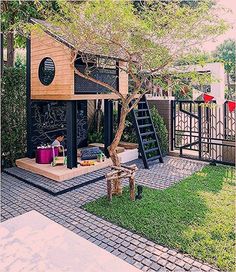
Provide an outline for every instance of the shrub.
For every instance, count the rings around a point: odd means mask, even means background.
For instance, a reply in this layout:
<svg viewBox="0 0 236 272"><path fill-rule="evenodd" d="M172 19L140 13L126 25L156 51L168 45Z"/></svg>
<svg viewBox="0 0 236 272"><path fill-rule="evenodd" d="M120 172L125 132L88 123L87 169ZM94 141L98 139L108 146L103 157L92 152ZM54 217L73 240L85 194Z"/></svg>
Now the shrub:
<svg viewBox="0 0 236 272"><path fill-rule="evenodd" d="M168 132L165 124L163 119L158 112L158 111L154 105L151 109L151 114L154 126L156 130L157 135L159 139L160 145L161 150L163 155L165 155L167 154L169 149Z"/></svg>
<svg viewBox="0 0 236 272"><path fill-rule="evenodd" d="M169 146L168 139L168 132L165 124L163 118L159 115L158 111L154 106L151 110L151 113L153 121L157 134L159 138L161 150L162 150L162 154L165 155L168 153ZM127 116L125 123L125 128L122 136L121 141L137 143L137 139L136 132L133 122L133 118L131 113L130 112ZM92 142L102 142L104 141L103 136L104 128L102 122L101 131L99 134L90 130L90 131L88 136L90 144ZM113 130L114 128L114 133L116 131L118 126L117 117L118 113L115 110L113 114L114 125ZM149 147L152 148L152 146Z"/></svg>
<svg viewBox="0 0 236 272"><path fill-rule="evenodd" d="M133 124L133 118L131 113L129 113L126 118L125 123L125 128L122 136L121 141L133 143L137 143L137 140L136 131ZM113 114L114 124L114 133L115 133L118 127L118 121L117 123L118 117L118 112L116 111L115 110Z"/></svg>
<svg viewBox="0 0 236 272"><path fill-rule="evenodd" d="M1 146L2 145L1 153L3 166L9 166L14 165L15 160L25 155L26 147L26 85L25 81L26 73L26 66L18 60L15 65L15 67L4 67L3 71L2 82L1 101L2 99L1 116L2 138Z"/></svg>

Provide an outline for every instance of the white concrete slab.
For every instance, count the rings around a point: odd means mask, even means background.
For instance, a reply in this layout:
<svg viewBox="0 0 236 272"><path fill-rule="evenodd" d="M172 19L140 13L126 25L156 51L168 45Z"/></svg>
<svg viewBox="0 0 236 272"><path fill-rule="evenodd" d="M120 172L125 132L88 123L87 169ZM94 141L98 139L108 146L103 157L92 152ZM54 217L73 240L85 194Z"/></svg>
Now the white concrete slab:
<svg viewBox="0 0 236 272"><path fill-rule="evenodd" d="M141 272L138 269L90 242L35 211L32 211L4 222L0 224L0 237L1 243L0 258L1 260L0 271L17 272L23 271L28 272L101 272Z"/></svg>

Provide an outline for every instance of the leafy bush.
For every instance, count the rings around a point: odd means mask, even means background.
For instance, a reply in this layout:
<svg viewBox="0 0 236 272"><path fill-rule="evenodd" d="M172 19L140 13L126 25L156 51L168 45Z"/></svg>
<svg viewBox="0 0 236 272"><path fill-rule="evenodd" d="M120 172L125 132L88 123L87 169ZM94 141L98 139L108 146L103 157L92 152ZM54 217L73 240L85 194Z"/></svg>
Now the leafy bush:
<svg viewBox="0 0 236 272"><path fill-rule="evenodd" d="M163 119L158 112L158 111L154 105L151 109L151 114L154 126L159 139L160 145L161 151L162 149L162 154L165 155L167 154L169 149L168 132L165 124Z"/></svg>
<svg viewBox="0 0 236 272"><path fill-rule="evenodd" d="M2 82L2 89L1 93L2 105L1 109L2 143L2 147L1 151L2 161L3 166L9 166L14 165L15 160L25 155L26 147L26 85L25 81L26 73L26 66L19 60L15 63L15 67L4 67L3 71Z"/></svg>
<svg viewBox="0 0 236 272"><path fill-rule="evenodd" d="M88 136L88 143L103 143L104 141L104 134L103 130L99 132L94 131L90 130L89 129Z"/></svg>
<svg viewBox="0 0 236 272"><path fill-rule="evenodd" d="M151 113L153 121L157 134L159 138L161 150L162 150L162 154L165 155L168 153L168 145L169 147L168 138L168 132L165 124L163 118L159 115L158 111L154 106L151 110ZM131 113L130 112L127 116L125 123L125 127L121 140L122 141L133 143L137 143L137 139L136 132L133 122L133 118ZM104 140L103 136L104 130L103 124L102 122L101 132L97 133L89 130L89 134L88 139L89 143L94 142L103 142ZM115 110L113 114L114 125L113 129L115 134L116 131L118 126L117 118L118 114ZM152 146L149 147L152 148Z"/></svg>
<svg viewBox="0 0 236 272"><path fill-rule="evenodd" d="M129 113L126 118L125 123L125 128L122 136L121 141L133 143L137 143L137 139L136 132L133 122L133 118L131 113ZM114 134L115 134L118 127L118 121L117 123L118 117L118 112L116 111L115 110L113 114L114 124Z"/></svg>

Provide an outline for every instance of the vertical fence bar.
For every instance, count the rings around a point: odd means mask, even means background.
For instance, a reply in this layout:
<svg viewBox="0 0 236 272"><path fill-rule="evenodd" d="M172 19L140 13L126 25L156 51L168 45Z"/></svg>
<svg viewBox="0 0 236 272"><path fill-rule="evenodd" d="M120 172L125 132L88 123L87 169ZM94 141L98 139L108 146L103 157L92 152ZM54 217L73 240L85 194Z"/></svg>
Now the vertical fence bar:
<svg viewBox="0 0 236 272"><path fill-rule="evenodd" d="M206 120L207 124L206 122L207 128L207 142L208 142L207 147L207 151L209 154L210 150L210 143L209 145L210 138L210 123L209 119L210 121L209 117L210 117L209 109L207 106L206 111Z"/></svg>
<svg viewBox="0 0 236 272"><path fill-rule="evenodd" d="M224 105L224 111L223 115L224 113L224 118L223 123L224 121L224 139L227 139L227 116L226 103L228 102L225 102Z"/></svg>
<svg viewBox="0 0 236 272"><path fill-rule="evenodd" d="M67 101L66 117L67 121L67 168L71 169L75 167L77 167L77 101Z"/></svg>
<svg viewBox="0 0 236 272"><path fill-rule="evenodd" d="M175 141L175 114L176 116L175 107L175 102L177 101L173 100L171 102L171 151L174 151Z"/></svg>
<svg viewBox="0 0 236 272"><path fill-rule="evenodd" d="M202 155L202 147L201 145L202 139L201 135L202 137L202 131L201 116L201 104L198 104L198 134L199 150L199 159L201 159Z"/></svg>
<svg viewBox="0 0 236 272"><path fill-rule="evenodd" d="M194 117L190 116L190 143L192 143L192 118ZM190 102L190 113L192 113L192 102ZM192 146L189 148L192 149Z"/></svg>

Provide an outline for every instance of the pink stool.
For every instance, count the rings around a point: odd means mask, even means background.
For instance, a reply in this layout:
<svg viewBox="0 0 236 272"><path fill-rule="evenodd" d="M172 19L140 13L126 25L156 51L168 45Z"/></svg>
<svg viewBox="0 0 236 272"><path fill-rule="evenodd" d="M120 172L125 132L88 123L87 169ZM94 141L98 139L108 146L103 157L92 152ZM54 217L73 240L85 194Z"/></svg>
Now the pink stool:
<svg viewBox="0 0 236 272"><path fill-rule="evenodd" d="M53 148L51 147L43 148L39 147L41 148L37 148L36 153L36 163L41 164L50 164L53 160ZM55 155L56 156L60 155L59 154L59 151L58 147L54 147Z"/></svg>

